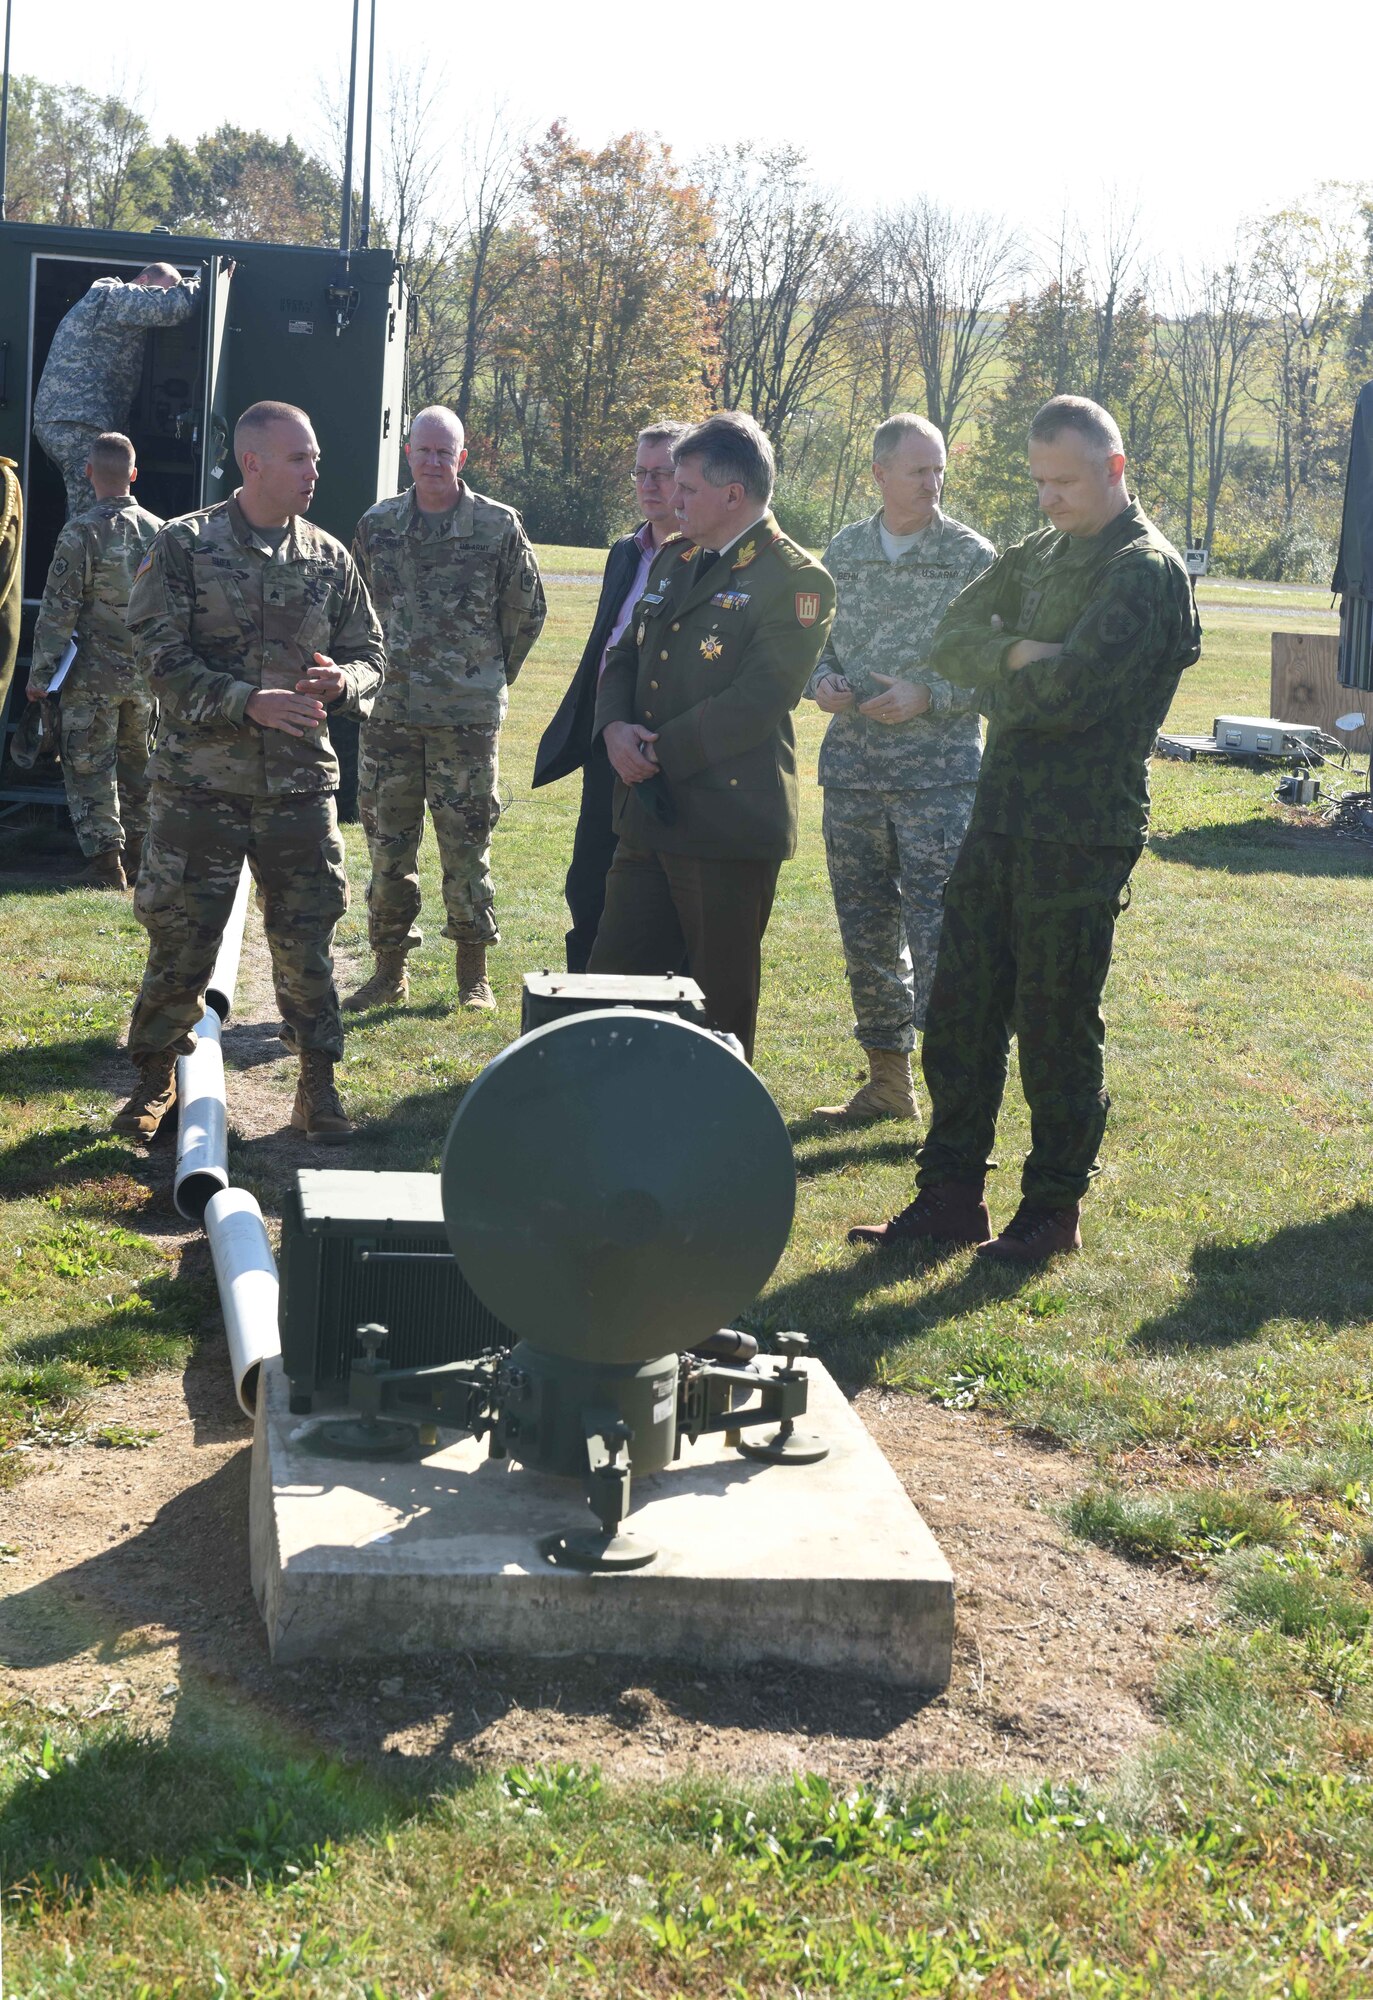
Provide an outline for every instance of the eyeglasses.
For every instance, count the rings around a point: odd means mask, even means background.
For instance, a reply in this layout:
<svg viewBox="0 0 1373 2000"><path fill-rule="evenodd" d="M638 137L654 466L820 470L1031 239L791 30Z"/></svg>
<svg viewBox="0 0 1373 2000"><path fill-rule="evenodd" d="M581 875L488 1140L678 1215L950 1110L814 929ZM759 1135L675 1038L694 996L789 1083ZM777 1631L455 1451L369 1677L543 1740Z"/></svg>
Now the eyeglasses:
<svg viewBox="0 0 1373 2000"><path fill-rule="evenodd" d="M634 483L642 485L671 483L675 477L674 468L651 468L647 469L636 467L632 475Z"/></svg>

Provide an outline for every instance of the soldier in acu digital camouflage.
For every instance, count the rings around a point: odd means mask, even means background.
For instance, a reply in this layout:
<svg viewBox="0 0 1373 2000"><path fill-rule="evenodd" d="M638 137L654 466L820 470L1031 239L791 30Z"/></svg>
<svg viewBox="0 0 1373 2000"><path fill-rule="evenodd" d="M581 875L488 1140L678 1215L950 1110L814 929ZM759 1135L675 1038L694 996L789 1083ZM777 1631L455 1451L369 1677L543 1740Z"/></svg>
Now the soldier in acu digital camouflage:
<svg viewBox="0 0 1373 2000"><path fill-rule="evenodd" d="M1185 564L1126 491L1122 436L1108 412L1083 398L1061 395L1042 407L1031 426L1028 464L1050 526L1002 554L951 606L936 635L930 665L952 683L974 688L989 727L970 829L947 886L943 929L921 1056L932 1109L914 1201L889 1223L850 1230L850 1240L887 1245L918 1240L977 1245L982 1256L1030 1264L1080 1246L1080 1203L1095 1173L1109 1102L1104 1086L1102 998L1118 916L1148 828L1148 759L1184 668L1200 658L1201 634ZM1014 1032L1032 1125L1018 1211L994 1240L983 1195Z"/></svg>
<svg viewBox="0 0 1373 2000"><path fill-rule="evenodd" d="M146 267L131 284L109 276L97 280L61 321L53 337L34 402L33 432L47 456L64 476L69 519L91 507L96 497L85 472L98 434L118 430L126 421L142 370L147 335L152 329L182 324L197 308L200 296L198 276L185 281L175 266L159 263Z"/></svg>
<svg viewBox="0 0 1373 2000"><path fill-rule="evenodd" d="M491 839L499 816L498 739L512 684L543 626L546 606L535 557L516 512L472 490L460 476L466 456L463 426L451 411L435 405L414 417L406 450L414 482L409 491L374 505L358 524L353 551L386 630L387 682L360 737L359 810L370 847L369 935L376 961L374 973L344 1004L353 1011L408 999L407 955L420 944L418 854L427 803L433 819L441 863L447 937L456 943L459 1006L487 1010L497 1005L487 975L487 947L499 941L490 868Z"/></svg>
<svg viewBox="0 0 1373 2000"><path fill-rule="evenodd" d="M74 636L77 653L60 687L60 738L63 776L73 824L93 882L122 891L137 873L148 822L148 757L153 708L125 619L134 577L163 522L134 502L130 489L137 476L134 447L127 437L111 431L97 436L85 471L96 495L95 505L66 524L57 541L37 619L27 693L31 701L45 698Z"/></svg>
<svg viewBox="0 0 1373 2000"><path fill-rule="evenodd" d="M134 909L149 934L149 956L129 1032L128 1050L142 1081L114 1121L116 1130L150 1140L175 1098L175 1058L189 1049L245 857L257 884L286 1044L299 1054L300 1074L290 1125L311 1140L340 1140L351 1132L333 1081L344 1041L331 960L334 928L347 906L347 880L333 797L340 771L327 730L328 710L364 716L383 677L384 657L380 628L357 570L344 546L304 520L318 477L319 449L307 414L289 404L262 401L242 414L234 434L243 485L226 502L171 522L160 532L134 583L127 619L161 716L154 759L151 821Z"/></svg>
<svg viewBox="0 0 1373 2000"><path fill-rule="evenodd" d="M839 531L822 558L838 591L835 623L806 692L832 718L819 757L826 853L856 1020L854 1033L867 1058L868 1078L844 1104L819 1107L818 1116L854 1121L916 1114L909 1056L924 1022L938 943L944 885L967 828L981 754L976 698L924 666L936 627L952 599L994 559L990 543L940 510L947 451L940 431L924 417L902 412L881 424L873 441L873 474L883 503L876 514Z"/></svg>

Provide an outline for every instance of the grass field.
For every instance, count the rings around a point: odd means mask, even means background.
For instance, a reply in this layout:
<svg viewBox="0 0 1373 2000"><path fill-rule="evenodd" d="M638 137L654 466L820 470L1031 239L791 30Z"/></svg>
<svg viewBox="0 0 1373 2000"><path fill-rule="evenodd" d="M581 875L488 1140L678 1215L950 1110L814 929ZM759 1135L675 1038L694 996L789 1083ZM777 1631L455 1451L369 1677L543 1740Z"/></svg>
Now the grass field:
<svg viewBox="0 0 1373 2000"><path fill-rule="evenodd" d="M404 1771L339 1761L278 1714L203 1693L193 1723L160 1732L13 1705L0 1716L3 2000L59 1996L512 1995L1091 1995L1093 2000L1238 1996L1354 2000L1373 1989L1373 1119L1373 847L1333 836L1273 806L1271 776L1232 767L1155 765L1155 835L1121 925L1108 1005L1112 1121L1079 1257L1027 1278L849 1250L843 1229L909 1199L909 1140L890 1126L836 1135L809 1116L857 1072L813 785L820 719L802 718L804 830L768 936L758 1066L792 1127L801 1181L793 1242L748 1324L805 1327L846 1386L879 1382L1032 1436L1076 1468L1072 1531L1144 1564L1181 1566L1210 1580L1214 1625L1169 1647L1157 1686L1158 1736L1098 1789L916 1773L887 1796L780 1773L772 1786L724 1784L706 1767L689 1781L622 1787L578 1767ZM120 1069L112 1055L143 957L129 906L31 866L0 909L6 1097L0 1147L0 1464L20 1477L29 1447L79 1433L83 1394L178 1362L215 1314L207 1287L174 1279L163 1236L144 1218L139 1159L105 1136ZM495 866L503 934L497 1020L451 1016L452 962L433 922L408 1011L370 1017L350 1035L345 1095L377 1128L350 1155L358 1166L432 1168L460 1089L510 1035L520 971L561 961L561 880L578 803L575 784L529 793L534 747L587 630L599 555L543 550L554 585L548 631L511 700ZM1184 677L1172 725L1203 729L1219 709L1267 712L1269 628L1328 629L1321 602L1219 586L1204 659ZM1010 1212L1027 1121L1012 1086L992 1193L994 1219ZM343 955L362 958L364 851L354 835ZM244 1142L230 1167L272 1209L280 1193ZM423 884L430 918L439 905L432 847Z"/></svg>

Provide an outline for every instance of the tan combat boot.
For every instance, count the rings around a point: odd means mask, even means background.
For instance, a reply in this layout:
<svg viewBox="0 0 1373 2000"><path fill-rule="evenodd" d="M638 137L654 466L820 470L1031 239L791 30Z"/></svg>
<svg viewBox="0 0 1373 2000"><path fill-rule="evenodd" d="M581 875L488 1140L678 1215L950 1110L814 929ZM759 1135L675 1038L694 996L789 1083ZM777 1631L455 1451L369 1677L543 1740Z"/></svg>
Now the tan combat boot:
<svg viewBox="0 0 1373 2000"><path fill-rule="evenodd" d="M177 1052L173 1049L142 1056L135 1060L142 1079L133 1094L114 1116L111 1127L115 1132L148 1143L155 1137L163 1120L176 1102L176 1076Z"/></svg>
<svg viewBox="0 0 1373 2000"><path fill-rule="evenodd" d="M350 1137L354 1129L341 1104L334 1081L335 1058L322 1050L301 1050L299 1056L300 1074L290 1120L291 1129L304 1133L307 1140L338 1144Z"/></svg>
<svg viewBox="0 0 1373 2000"><path fill-rule="evenodd" d="M487 946L482 942L470 943L459 943L457 951L458 1006L474 1010L495 1010L497 1003L487 977L486 966Z"/></svg>
<svg viewBox="0 0 1373 2000"><path fill-rule="evenodd" d="M126 843L121 853L121 863L129 886L135 886L141 867L144 843L142 836L133 841Z"/></svg>
<svg viewBox="0 0 1373 2000"><path fill-rule="evenodd" d="M82 878L89 883L121 891L129 887L119 848L111 847L100 851L91 857Z"/></svg>
<svg viewBox="0 0 1373 2000"><path fill-rule="evenodd" d="M384 1005L405 1003L410 996L405 951L398 949L377 950L374 973L362 986L342 1003L345 1011L361 1011Z"/></svg>
<svg viewBox="0 0 1373 2000"><path fill-rule="evenodd" d="M864 1049L869 1067L869 1078L845 1104L817 1107L814 1116L860 1122L888 1118L908 1119L916 1117L917 1107L909 1056L902 1052L878 1049Z"/></svg>

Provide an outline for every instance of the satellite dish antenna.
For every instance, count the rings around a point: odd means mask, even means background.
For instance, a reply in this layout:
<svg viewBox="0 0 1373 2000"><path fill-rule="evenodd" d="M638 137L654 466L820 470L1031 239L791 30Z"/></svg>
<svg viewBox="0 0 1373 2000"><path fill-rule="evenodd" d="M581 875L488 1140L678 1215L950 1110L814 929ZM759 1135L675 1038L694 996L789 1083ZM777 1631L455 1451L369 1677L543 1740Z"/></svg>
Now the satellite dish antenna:
<svg viewBox="0 0 1373 2000"><path fill-rule="evenodd" d="M1336 720L1335 727L1342 732L1353 732L1365 726L1368 719L1359 711L1351 711Z"/></svg>

